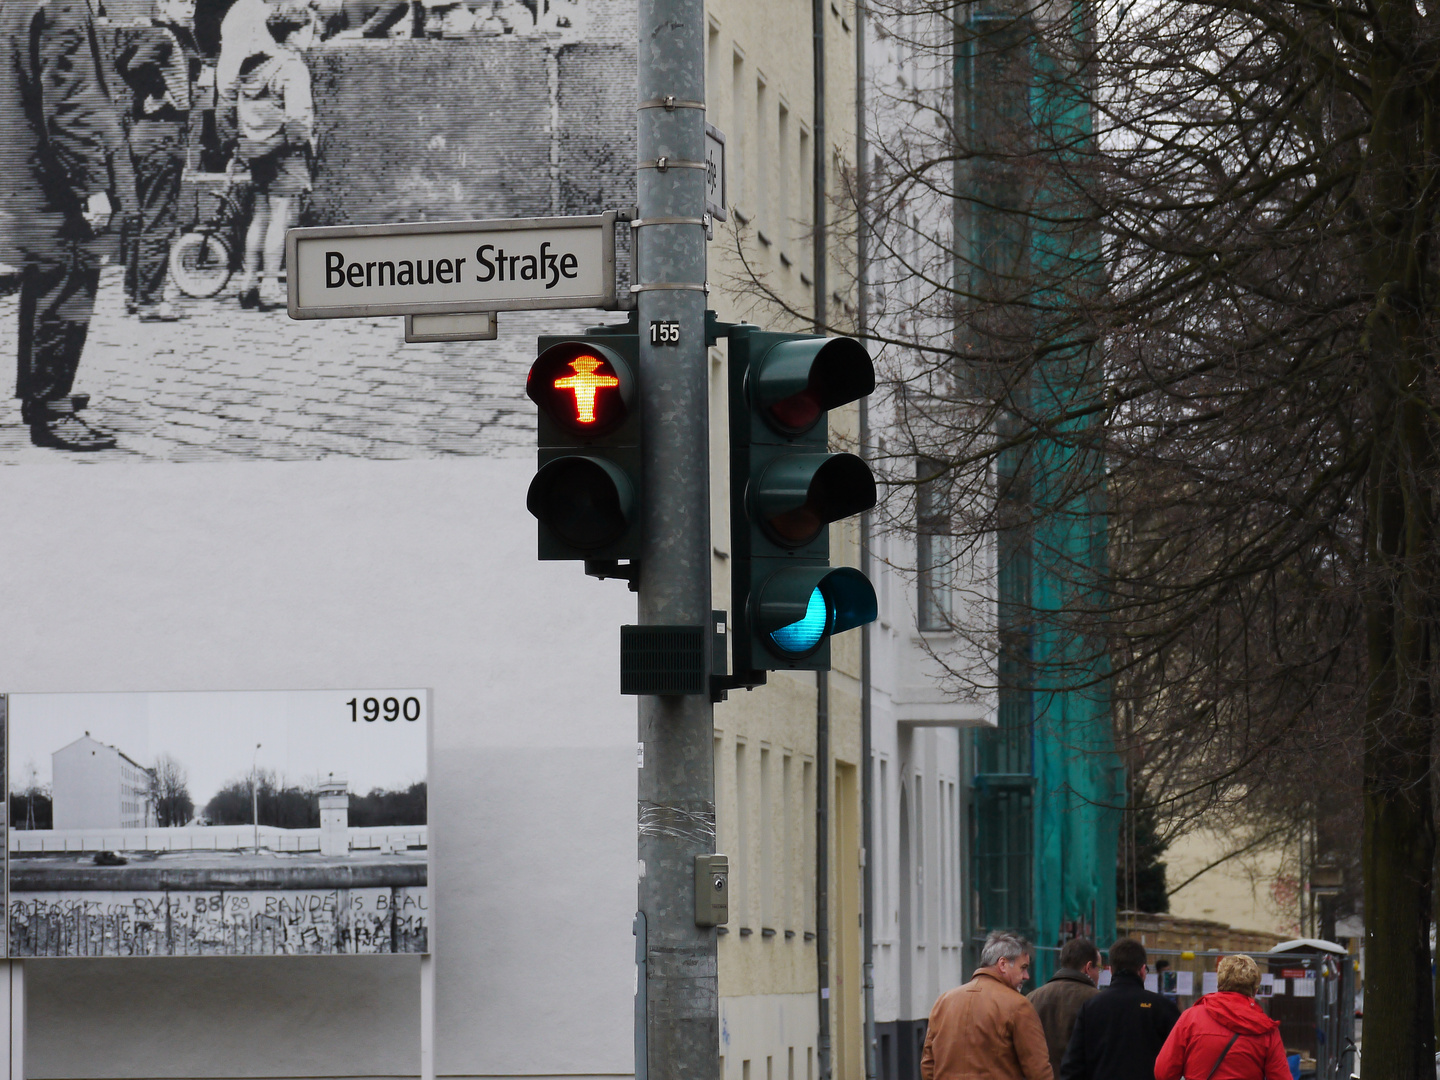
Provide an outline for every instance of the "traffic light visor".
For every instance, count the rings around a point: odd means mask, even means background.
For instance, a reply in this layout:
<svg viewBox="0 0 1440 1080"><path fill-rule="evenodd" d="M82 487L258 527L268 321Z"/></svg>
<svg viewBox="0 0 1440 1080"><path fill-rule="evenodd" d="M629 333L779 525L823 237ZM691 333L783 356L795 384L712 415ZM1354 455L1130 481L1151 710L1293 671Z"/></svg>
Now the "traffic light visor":
<svg viewBox="0 0 1440 1080"><path fill-rule="evenodd" d="M873 587L863 573L852 568L796 567L779 570L766 579L759 593L756 615L758 625L771 649L785 659L800 659L814 652L828 636L871 622L877 617L877 604Z"/></svg>
<svg viewBox="0 0 1440 1080"><path fill-rule="evenodd" d="M632 522L637 504L633 487L624 471L608 461L593 457L565 456L548 462L533 478L527 494L527 509L567 545L582 549L598 549L619 541Z"/></svg>
<svg viewBox="0 0 1440 1080"><path fill-rule="evenodd" d="M812 428L827 411L870 394L875 387L874 368L869 354L857 340L847 338L794 337L780 341L772 346L752 368L751 392L767 423L781 434L798 435Z"/></svg>
<svg viewBox="0 0 1440 1080"><path fill-rule="evenodd" d="M574 435L600 437L611 433L627 420L634 401L634 380L628 364L615 351L593 341L576 340L557 343L544 351L533 363L527 381L526 394L562 429Z"/></svg>

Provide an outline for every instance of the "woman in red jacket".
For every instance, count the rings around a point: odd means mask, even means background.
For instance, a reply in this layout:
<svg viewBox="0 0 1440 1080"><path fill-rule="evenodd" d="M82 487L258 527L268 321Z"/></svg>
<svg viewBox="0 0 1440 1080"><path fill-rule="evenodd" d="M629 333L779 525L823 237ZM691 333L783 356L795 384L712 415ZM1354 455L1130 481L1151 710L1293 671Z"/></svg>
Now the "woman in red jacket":
<svg viewBox="0 0 1440 1080"><path fill-rule="evenodd" d="M1278 1028L1279 1022L1267 1016L1253 998L1260 985L1259 965L1248 955L1236 955L1223 958L1218 965L1218 992L1202 997L1195 1005L1183 1012L1157 1057L1154 1069L1156 1080L1292 1080Z"/></svg>

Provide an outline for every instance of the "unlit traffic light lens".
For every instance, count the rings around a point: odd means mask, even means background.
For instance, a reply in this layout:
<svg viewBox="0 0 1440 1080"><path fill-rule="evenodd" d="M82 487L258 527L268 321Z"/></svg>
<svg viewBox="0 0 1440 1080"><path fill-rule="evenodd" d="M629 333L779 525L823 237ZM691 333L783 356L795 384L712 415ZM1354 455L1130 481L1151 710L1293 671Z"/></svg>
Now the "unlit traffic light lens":
<svg viewBox="0 0 1440 1080"><path fill-rule="evenodd" d="M815 424L825 410L815 393L808 388L802 392L783 399L769 406L768 410L772 423L782 431L799 432L807 430Z"/></svg>
<svg viewBox="0 0 1440 1080"><path fill-rule="evenodd" d="M779 457L763 471L749 493L750 509L772 540L787 548L801 547L816 539L828 523L868 510L877 503L877 491L873 475L863 460L853 454L799 453Z"/></svg>
<svg viewBox="0 0 1440 1080"><path fill-rule="evenodd" d="M594 458L570 456L556 459L543 467L532 481L527 497L527 508L565 544L588 550L602 548L619 540L629 527L635 504L634 493L626 474L611 463Z"/></svg>
<svg viewBox="0 0 1440 1080"><path fill-rule="evenodd" d="M811 592L805 614L802 618L772 632L771 639L780 650L791 655L802 656L814 650L826 636L830 622L830 612L829 607L820 589L816 587Z"/></svg>
<svg viewBox="0 0 1440 1080"><path fill-rule="evenodd" d="M875 386L873 365L868 353L860 343L852 339L797 336L772 345L755 363L749 374L752 399L761 409L766 422L772 429L787 435L799 435L811 429L827 411L870 394Z"/></svg>

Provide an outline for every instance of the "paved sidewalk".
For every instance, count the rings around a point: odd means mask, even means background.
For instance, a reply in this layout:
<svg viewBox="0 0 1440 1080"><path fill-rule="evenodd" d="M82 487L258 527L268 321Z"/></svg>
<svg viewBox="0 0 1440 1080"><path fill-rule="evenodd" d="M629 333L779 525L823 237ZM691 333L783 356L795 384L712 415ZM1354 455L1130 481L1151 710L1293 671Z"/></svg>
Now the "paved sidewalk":
<svg viewBox="0 0 1440 1080"><path fill-rule="evenodd" d="M534 450L534 407L523 394L537 334L605 321L603 312L501 313L499 341L405 345L402 318L293 321L282 311L242 310L229 290L210 300L181 299L177 305L187 317L176 323L143 323L124 313L121 268L107 266L75 388L93 395L87 417L117 434L115 451L79 454L32 447L14 399L0 413L0 463L229 460L238 457L291 460L336 456L395 459L456 455L513 455ZM13 365L18 304L14 295L0 301L0 362ZM13 393L13 375L6 376L6 389Z"/></svg>

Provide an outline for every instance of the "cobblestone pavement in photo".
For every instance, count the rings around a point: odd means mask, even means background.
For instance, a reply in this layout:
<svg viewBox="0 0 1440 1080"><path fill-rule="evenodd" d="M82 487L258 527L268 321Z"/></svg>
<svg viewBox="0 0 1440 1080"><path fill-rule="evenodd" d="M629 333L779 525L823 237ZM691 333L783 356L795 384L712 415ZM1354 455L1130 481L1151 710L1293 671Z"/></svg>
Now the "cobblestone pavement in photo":
<svg viewBox="0 0 1440 1080"><path fill-rule="evenodd" d="M121 268L106 267L75 389L93 395L86 418L116 434L116 450L81 454L32 447L13 397L0 413L0 464L29 462L166 461L225 460L240 457L291 460L336 456L395 459L456 455L511 455L533 449L534 407L523 394L537 334L596 323L597 312L501 312L499 341L405 345L402 318L293 321L282 311L242 310L229 289L213 299L176 301L185 318L175 323L142 323L124 311ZM0 299L0 355L7 365L6 388L12 394L18 302L14 295Z"/></svg>

